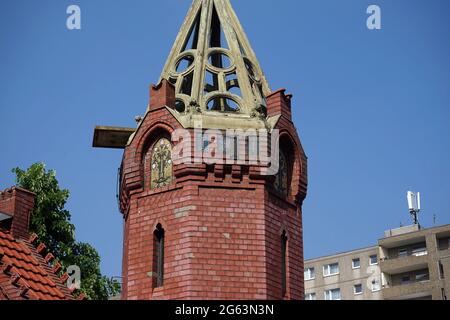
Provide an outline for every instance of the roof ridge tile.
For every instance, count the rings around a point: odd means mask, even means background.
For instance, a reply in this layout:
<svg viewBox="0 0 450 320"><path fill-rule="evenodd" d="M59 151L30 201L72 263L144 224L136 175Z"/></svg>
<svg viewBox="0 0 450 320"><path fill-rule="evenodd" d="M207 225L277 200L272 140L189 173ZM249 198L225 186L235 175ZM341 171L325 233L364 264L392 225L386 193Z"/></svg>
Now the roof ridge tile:
<svg viewBox="0 0 450 320"><path fill-rule="evenodd" d="M70 291L64 286L64 279L69 276L65 273L61 278L57 275L62 269L62 265L55 257L50 251L49 253L44 243L39 243L37 235L33 234L27 239L23 239L19 240L15 239L7 232L0 230L0 273L4 273L8 282L12 284L10 291L14 286L16 291L11 297L15 299L52 300L71 300L75 298Z"/></svg>
<svg viewBox="0 0 450 320"><path fill-rule="evenodd" d="M32 244L34 244L38 239L38 235L36 233L32 233L28 241Z"/></svg>
<svg viewBox="0 0 450 320"><path fill-rule="evenodd" d="M46 249L46 245L44 243L40 243L36 249L36 252L42 256Z"/></svg>

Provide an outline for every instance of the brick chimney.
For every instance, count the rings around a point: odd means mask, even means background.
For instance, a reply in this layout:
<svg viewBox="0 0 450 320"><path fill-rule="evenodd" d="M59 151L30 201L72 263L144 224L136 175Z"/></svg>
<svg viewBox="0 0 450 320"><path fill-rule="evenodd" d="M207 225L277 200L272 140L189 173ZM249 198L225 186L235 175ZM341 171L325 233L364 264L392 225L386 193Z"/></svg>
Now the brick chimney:
<svg viewBox="0 0 450 320"><path fill-rule="evenodd" d="M34 208L35 199L36 195L34 193L18 187L13 187L0 192L0 227L9 230L15 238L28 238L30 217L31 213Z"/></svg>

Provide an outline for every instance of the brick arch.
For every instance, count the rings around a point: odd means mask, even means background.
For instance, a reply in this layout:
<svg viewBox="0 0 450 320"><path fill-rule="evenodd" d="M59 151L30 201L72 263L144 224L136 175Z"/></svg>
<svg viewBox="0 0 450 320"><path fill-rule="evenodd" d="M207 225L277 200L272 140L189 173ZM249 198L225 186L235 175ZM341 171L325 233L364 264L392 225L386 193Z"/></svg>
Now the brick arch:
<svg viewBox="0 0 450 320"><path fill-rule="evenodd" d="M147 152L151 147L154 143L162 137L166 136L170 142L171 140L171 135L175 130L168 122L159 121L150 125L148 129L143 133L137 142L136 146L135 163L142 163L144 157Z"/></svg>
<svg viewBox="0 0 450 320"><path fill-rule="evenodd" d="M154 289L159 286L157 285L158 281L158 276L157 269L159 264L158 261L158 251L156 246L157 242L155 238L156 231L158 230L157 226L161 226L162 232L163 230L163 235L162 239L164 239L162 250L164 258L165 254L165 246L167 230L162 222L157 222L151 231L152 233L150 248L151 254L151 264L150 266L152 271L151 272L152 283L151 287ZM159 279L162 283L164 280L164 260L162 260L162 278Z"/></svg>
<svg viewBox="0 0 450 320"><path fill-rule="evenodd" d="M283 219L281 226L279 230L278 235L281 237L282 234L285 233L288 240L288 242L291 238L290 233L287 222Z"/></svg>
<svg viewBox="0 0 450 320"><path fill-rule="evenodd" d="M280 130L280 138L279 143L280 147L280 151L284 151L284 154L289 157L290 165L290 175L292 178L289 183L290 187L289 197L295 200L298 198L301 189L300 184L300 178L303 172L303 163L300 150L302 150L298 143L298 138L293 136L289 130L285 129L286 130Z"/></svg>
<svg viewBox="0 0 450 320"><path fill-rule="evenodd" d="M170 231L170 229L169 225L164 218L159 218L161 219L155 219L152 224L151 232L153 233L157 228L158 225L161 225L162 229L164 229L165 232Z"/></svg>
<svg viewBox="0 0 450 320"><path fill-rule="evenodd" d="M153 148L154 144L162 138L167 138L171 143L171 135L174 129L171 125L167 123L162 121L158 121L149 125L149 127L139 138L136 142L136 151L134 157L134 162L139 168L140 175L141 179L141 184L144 189L146 189L150 180L150 173L149 168L146 167L146 163L150 160L152 148Z"/></svg>

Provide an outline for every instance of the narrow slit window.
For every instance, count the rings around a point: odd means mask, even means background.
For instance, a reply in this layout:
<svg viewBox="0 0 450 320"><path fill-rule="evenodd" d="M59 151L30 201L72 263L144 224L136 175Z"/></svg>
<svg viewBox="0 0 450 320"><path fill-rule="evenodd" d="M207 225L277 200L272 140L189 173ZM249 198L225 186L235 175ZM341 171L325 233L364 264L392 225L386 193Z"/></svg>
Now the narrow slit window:
<svg viewBox="0 0 450 320"><path fill-rule="evenodd" d="M284 231L281 236L281 272L282 292L282 297L285 297L287 293L287 247L288 239L285 231Z"/></svg>
<svg viewBox="0 0 450 320"><path fill-rule="evenodd" d="M154 255L153 259L154 265L154 277L156 281L155 287L162 287L164 283L164 249L165 231L159 223L154 232Z"/></svg>

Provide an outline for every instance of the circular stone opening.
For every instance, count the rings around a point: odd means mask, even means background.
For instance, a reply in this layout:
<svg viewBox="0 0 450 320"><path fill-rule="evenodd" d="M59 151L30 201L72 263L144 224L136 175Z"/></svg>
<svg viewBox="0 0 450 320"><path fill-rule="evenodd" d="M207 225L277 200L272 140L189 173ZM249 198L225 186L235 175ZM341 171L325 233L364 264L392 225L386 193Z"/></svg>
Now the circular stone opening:
<svg viewBox="0 0 450 320"><path fill-rule="evenodd" d="M186 108L184 101L177 99L175 102L175 110L179 112L180 113L185 112Z"/></svg>
<svg viewBox="0 0 450 320"><path fill-rule="evenodd" d="M239 112L240 108L237 102L230 98L226 97L215 97L208 101L207 108L210 111L234 112Z"/></svg>
<svg viewBox="0 0 450 320"><path fill-rule="evenodd" d="M209 55L209 56L208 60L209 64L216 68L222 69L226 69L230 68L232 64L231 61L230 57L226 54L222 52L214 52Z"/></svg>
<svg viewBox="0 0 450 320"><path fill-rule="evenodd" d="M189 69L192 65L195 59L194 56L190 55L183 56L185 57L180 58L176 65L175 71L178 73L182 73Z"/></svg>

